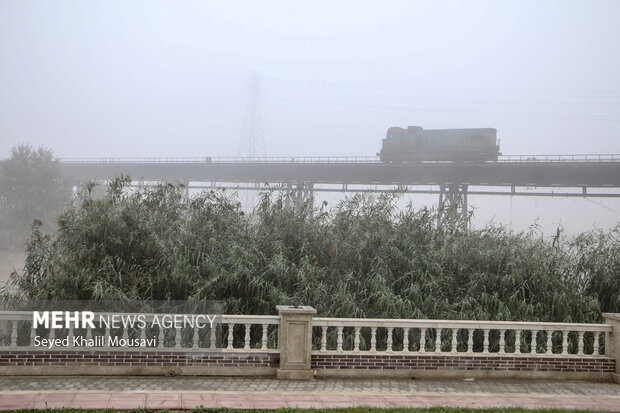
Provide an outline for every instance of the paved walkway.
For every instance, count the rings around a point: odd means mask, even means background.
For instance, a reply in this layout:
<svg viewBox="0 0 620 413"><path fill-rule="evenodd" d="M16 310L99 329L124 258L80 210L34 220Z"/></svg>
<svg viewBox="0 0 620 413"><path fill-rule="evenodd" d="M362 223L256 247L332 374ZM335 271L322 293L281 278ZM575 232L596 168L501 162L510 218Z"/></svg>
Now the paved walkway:
<svg viewBox="0 0 620 413"><path fill-rule="evenodd" d="M263 408L310 407L325 408L363 406L384 407L419 407L444 406L485 408L495 407L558 408L620 411L620 385L608 382L489 380L476 380L340 379L322 379L311 381L280 381L270 378L190 377L12 377L2 376L0 380L0 409L73 407L90 409L99 408L131 409L140 407L170 409L190 409L196 407Z"/></svg>

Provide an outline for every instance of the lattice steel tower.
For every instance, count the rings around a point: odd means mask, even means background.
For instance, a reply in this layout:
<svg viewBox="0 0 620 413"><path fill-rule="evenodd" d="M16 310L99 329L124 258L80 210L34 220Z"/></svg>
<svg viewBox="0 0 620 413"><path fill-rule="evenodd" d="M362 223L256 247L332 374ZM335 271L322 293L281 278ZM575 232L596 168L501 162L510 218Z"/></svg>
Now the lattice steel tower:
<svg viewBox="0 0 620 413"><path fill-rule="evenodd" d="M265 157L265 146L260 105L260 76L258 72L251 72L249 77L248 90L248 103L240 139L237 152L238 157Z"/></svg>

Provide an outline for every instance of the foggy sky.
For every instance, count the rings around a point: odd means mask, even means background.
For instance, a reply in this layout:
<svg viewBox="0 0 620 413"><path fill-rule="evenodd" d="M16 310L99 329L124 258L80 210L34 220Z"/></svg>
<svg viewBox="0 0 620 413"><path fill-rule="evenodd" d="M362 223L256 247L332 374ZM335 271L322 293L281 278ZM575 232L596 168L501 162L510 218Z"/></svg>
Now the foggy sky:
<svg viewBox="0 0 620 413"><path fill-rule="evenodd" d="M280 1L54 1L0 0L0 159L8 156L11 147L20 143L46 146L62 157L235 156L248 101L248 74L255 70L261 76L261 108L266 156L375 155L388 126L418 125L426 128L497 127L503 154L620 153L620 24L620 1L322 1L302 2ZM618 220L619 214L598 208L606 225ZM607 200L605 205L619 211L619 202Z"/></svg>

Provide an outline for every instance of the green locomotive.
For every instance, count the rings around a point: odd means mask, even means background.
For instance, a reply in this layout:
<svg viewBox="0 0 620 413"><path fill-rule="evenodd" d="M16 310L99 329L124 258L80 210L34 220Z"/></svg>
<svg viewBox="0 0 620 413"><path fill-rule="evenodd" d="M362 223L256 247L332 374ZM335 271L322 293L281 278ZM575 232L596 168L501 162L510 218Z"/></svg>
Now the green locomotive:
<svg viewBox="0 0 620 413"><path fill-rule="evenodd" d="M413 163L429 161L474 162L497 161L500 154L496 128L446 129L426 130L418 126L409 126L408 128L390 127L387 132L386 137L382 142L381 151L377 154L382 162L391 163Z"/></svg>

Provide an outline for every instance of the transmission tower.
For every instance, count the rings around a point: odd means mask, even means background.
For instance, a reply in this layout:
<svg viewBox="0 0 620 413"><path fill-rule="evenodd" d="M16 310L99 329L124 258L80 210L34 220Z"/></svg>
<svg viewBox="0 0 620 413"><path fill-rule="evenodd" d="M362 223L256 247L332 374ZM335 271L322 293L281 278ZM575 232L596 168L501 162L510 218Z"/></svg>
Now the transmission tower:
<svg viewBox="0 0 620 413"><path fill-rule="evenodd" d="M262 120L260 108L260 76L258 72L251 72L249 77L248 90L248 103L247 108L237 152L237 157L265 157L265 145L262 124Z"/></svg>

